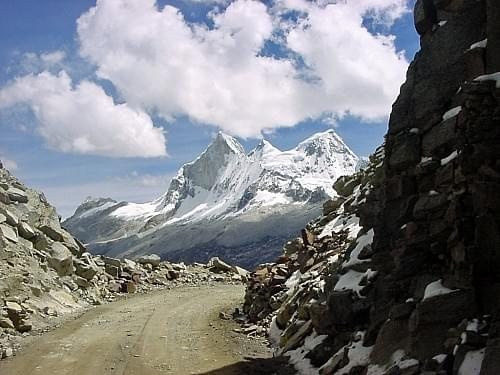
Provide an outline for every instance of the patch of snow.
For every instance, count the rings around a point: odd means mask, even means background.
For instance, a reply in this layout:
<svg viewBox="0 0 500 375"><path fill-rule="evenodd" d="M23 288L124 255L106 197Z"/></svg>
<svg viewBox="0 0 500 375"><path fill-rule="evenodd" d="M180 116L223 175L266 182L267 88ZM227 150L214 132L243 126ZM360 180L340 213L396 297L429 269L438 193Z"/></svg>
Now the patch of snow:
<svg viewBox="0 0 500 375"><path fill-rule="evenodd" d="M348 353L349 363L336 372L336 375L348 375L352 368L356 366L360 366L368 364L370 360L369 358L374 346L368 347L363 346L363 340L364 332L359 332L360 337L358 341L353 343L348 347L349 349ZM340 355L345 350L342 347L336 354Z"/></svg>
<svg viewBox="0 0 500 375"><path fill-rule="evenodd" d="M456 116L461 112L462 108L460 105L449 110L445 113L443 114L442 119L444 121Z"/></svg>
<svg viewBox="0 0 500 375"><path fill-rule="evenodd" d="M348 238L355 239L362 228L359 224L359 217L354 215L350 215L346 217L340 213L331 221L325 226L318 237L320 239L332 235L332 232L337 232L341 230L348 230L349 232Z"/></svg>
<svg viewBox="0 0 500 375"><path fill-rule="evenodd" d="M458 151L456 150L451 153L451 154L446 157L442 159L441 160L441 166L443 166L447 164L456 158L457 158L458 154Z"/></svg>
<svg viewBox="0 0 500 375"><path fill-rule="evenodd" d="M433 357L433 358L438 364L442 364L446 359L447 358L447 354L440 354Z"/></svg>
<svg viewBox="0 0 500 375"><path fill-rule="evenodd" d="M451 293L459 291L459 289L450 289L444 286L443 287L442 281L440 278L439 280L429 283L426 287L424 293L423 301L434 297Z"/></svg>
<svg viewBox="0 0 500 375"><path fill-rule="evenodd" d="M95 214L105 210L117 204L116 202L107 202L102 205L88 210L79 215L78 218L83 218L95 215Z"/></svg>
<svg viewBox="0 0 500 375"><path fill-rule="evenodd" d="M141 204L135 203L129 203L126 205L118 208L109 214L111 216L119 218L126 220L136 218L148 218L154 215L157 206L153 203L145 203Z"/></svg>
<svg viewBox="0 0 500 375"><path fill-rule="evenodd" d="M477 319L472 319L472 320L468 322L468 324L466 328L466 331L472 331L477 333L478 332L479 324L479 320Z"/></svg>
<svg viewBox="0 0 500 375"><path fill-rule="evenodd" d="M485 351L485 347L483 349L472 351L467 352L463 361L458 370L458 375L479 375L484 357Z"/></svg>
<svg viewBox="0 0 500 375"><path fill-rule="evenodd" d="M274 193L269 191L265 191L259 190L253 200L254 202L263 206L270 206L278 204L289 204L293 201L283 193Z"/></svg>
<svg viewBox="0 0 500 375"><path fill-rule="evenodd" d="M428 193L430 196L434 196L440 194L436 191L434 190L430 190L432 191L428 191L430 192Z"/></svg>
<svg viewBox="0 0 500 375"><path fill-rule="evenodd" d="M408 131L412 134L417 134L419 133L419 129L417 128L412 128Z"/></svg>
<svg viewBox="0 0 500 375"><path fill-rule="evenodd" d="M433 158L431 157L422 157L420 163L422 164L433 160Z"/></svg>
<svg viewBox="0 0 500 375"><path fill-rule="evenodd" d="M361 286L360 283L365 276L369 280L373 279L378 273L369 269L365 272L359 272L354 270L350 270L344 274L341 275L334 288L334 291L340 291L351 290L357 294L361 299L360 291L366 286Z"/></svg>
<svg viewBox="0 0 500 375"><path fill-rule="evenodd" d="M315 368L311 363L310 359L305 358L307 354L324 341L329 335L318 335L315 331L305 339L304 345L294 350L289 351L285 354L290 357L288 362L292 363L300 375L319 375L319 369Z"/></svg>
<svg viewBox="0 0 500 375"><path fill-rule="evenodd" d="M441 27L445 25L447 22L446 20L442 20L444 21L439 21L438 25Z"/></svg>
<svg viewBox="0 0 500 375"><path fill-rule="evenodd" d="M358 257L360 253L366 246L371 245L373 241L374 233L373 229L370 229L369 231L362 235L356 240L357 244L355 248L351 251L350 258L345 262L341 265L345 268L351 267L357 264L369 261L370 260L360 260Z"/></svg>
<svg viewBox="0 0 500 375"><path fill-rule="evenodd" d="M486 48L487 46L487 40L488 40L487 38L472 44L469 49L470 50L477 48Z"/></svg>
<svg viewBox="0 0 500 375"><path fill-rule="evenodd" d="M500 88L500 72L495 72L495 73L484 75L482 75L474 79L476 81L495 81L496 83L496 88Z"/></svg>

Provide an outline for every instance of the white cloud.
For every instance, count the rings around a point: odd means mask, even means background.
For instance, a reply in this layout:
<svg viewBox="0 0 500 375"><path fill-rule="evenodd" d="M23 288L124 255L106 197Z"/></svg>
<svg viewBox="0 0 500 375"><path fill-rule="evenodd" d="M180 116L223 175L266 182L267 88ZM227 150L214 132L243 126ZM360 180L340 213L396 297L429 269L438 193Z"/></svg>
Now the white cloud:
<svg viewBox="0 0 500 375"><path fill-rule="evenodd" d="M232 3L222 12L211 14L214 25L210 28L204 24L187 22L176 8L168 5L160 9L153 0L102 0L78 19L78 33L81 45L81 54L97 66L97 72L100 77L111 81L125 100L132 106L156 111L168 120L180 115L186 115L197 122L215 125L232 134L244 137L257 137L262 131L280 127L290 127L305 119L323 117L338 118L348 112L367 121L383 119L387 115L404 79L407 63L403 55L396 51L392 36L372 35L363 25L363 17L370 17L376 22L390 24L407 10L405 0L322 1L280 0L273 9L268 9L263 3L249 0L238 0ZM282 47L301 57L306 66L300 66L295 58L262 56L262 49L268 40L281 41ZM299 10L304 14L296 21L292 21L285 13L291 10Z"/></svg>
<svg viewBox="0 0 500 375"><path fill-rule="evenodd" d="M66 52L59 50L55 50L55 51L38 54L30 52L24 53L21 57L19 64L20 71L24 73L28 73L39 72L47 70L51 70L55 69L58 70L64 66L64 60L66 57Z"/></svg>
<svg viewBox="0 0 500 375"><path fill-rule="evenodd" d="M66 73L62 70L57 76L46 71L36 75L28 75L18 78L0 90L0 109L11 107L20 104L28 105L32 110L38 122L38 131L50 148L66 152L117 157L153 157L165 155L165 138L161 129L154 126L150 118L144 111L135 109L126 104L115 104L112 97L108 96L100 86L85 80L74 86Z"/></svg>

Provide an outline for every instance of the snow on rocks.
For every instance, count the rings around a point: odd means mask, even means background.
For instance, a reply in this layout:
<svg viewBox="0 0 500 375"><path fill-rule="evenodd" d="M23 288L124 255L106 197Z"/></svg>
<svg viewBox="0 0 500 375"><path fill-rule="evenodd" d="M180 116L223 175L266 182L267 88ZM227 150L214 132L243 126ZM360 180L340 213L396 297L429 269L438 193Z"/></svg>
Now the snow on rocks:
<svg viewBox="0 0 500 375"><path fill-rule="evenodd" d="M444 121L448 120L451 118L456 116L461 112L462 108L461 106L457 106L447 111L447 112L443 114L442 119Z"/></svg>
<svg viewBox="0 0 500 375"><path fill-rule="evenodd" d="M438 280L430 283L426 286L424 293L423 301L435 297L459 291L458 289L450 289L444 286L441 279Z"/></svg>
<svg viewBox="0 0 500 375"><path fill-rule="evenodd" d="M487 47L487 43L488 39L486 38L482 40L472 44L469 49L470 50L478 48L485 48Z"/></svg>
<svg viewBox="0 0 500 375"><path fill-rule="evenodd" d="M495 73L483 75L479 76L474 79L474 81L481 81L479 82L486 81L492 81L496 82L496 88L500 88L500 72L495 72Z"/></svg>

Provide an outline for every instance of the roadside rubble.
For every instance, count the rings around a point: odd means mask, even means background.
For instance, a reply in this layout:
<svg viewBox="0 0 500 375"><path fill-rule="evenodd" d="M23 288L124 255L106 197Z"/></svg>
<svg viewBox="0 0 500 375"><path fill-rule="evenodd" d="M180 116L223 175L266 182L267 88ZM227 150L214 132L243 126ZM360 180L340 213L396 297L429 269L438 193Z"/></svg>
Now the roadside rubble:
<svg viewBox="0 0 500 375"><path fill-rule="evenodd" d="M90 254L81 243L61 227L58 215L43 195L23 185L0 165L0 358L7 358L15 354L25 336L41 334L57 325L62 319L92 306L110 302L128 294L149 292L157 289L181 286L198 286L219 283L241 283L246 281L247 272L239 267L230 266L218 258L211 259L207 265L198 263L190 265L162 261L158 255L151 254L140 257L136 260L118 259Z"/></svg>

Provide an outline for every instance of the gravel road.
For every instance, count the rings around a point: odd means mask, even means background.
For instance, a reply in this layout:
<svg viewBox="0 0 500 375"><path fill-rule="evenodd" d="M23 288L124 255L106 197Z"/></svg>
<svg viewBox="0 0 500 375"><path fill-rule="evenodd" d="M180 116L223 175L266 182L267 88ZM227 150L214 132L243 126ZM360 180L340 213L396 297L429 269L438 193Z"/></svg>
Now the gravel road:
<svg viewBox="0 0 500 375"><path fill-rule="evenodd" d="M220 319L218 315L221 311L230 312L242 301L244 290L242 286L220 285L211 287L177 288L144 295L137 295L106 305L100 306L48 333L34 339L12 359L0 362L0 375L60 375L64 374L81 375L137 375L170 374L182 375L193 374L232 375L291 374L290 369L285 366L282 359L272 358L272 353L261 339L250 339L233 331L237 326L234 322Z"/></svg>

